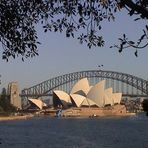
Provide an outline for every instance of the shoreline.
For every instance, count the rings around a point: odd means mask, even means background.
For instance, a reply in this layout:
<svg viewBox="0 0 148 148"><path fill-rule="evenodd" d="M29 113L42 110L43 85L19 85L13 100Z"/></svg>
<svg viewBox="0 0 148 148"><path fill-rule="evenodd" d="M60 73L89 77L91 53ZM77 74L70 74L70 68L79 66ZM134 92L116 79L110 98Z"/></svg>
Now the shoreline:
<svg viewBox="0 0 148 148"><path fill-rule="evenodd" d="M97 116L82 116L84 115L76 116L72 116L74 115L68 116L62 116L59 118L77 118L75 119L79 118L83 118L81 119L86 118L99 118L97 119L102 118L113 118L113 117L117 118L131 116L136 116L136 113L128 113L126 114L115 115L111 115ZM3 121L8 121L21 120L25 120L35 117L43 117L45 116L43 115L36 116L33 114L28 114L30 115L16 116L0 116L0 122ZM52 118L56 116L50 116L49 114L49 117L53 117ZM45 115L46 118L48 116L46 115Z"/></svg>
<svg viewBox="0 0 148 148"><path fill-rule="evenodd" d="M136 116L136 113L127 113L127 114L113 115L109 115L95 116L87 116L79 115L81 116L74 115L64 116L60 116L60 118L83 118L81 119L86 118L116 118L125 117ZM57 118L58 118L58 117L57 116Z"/></svg>
<svg viewBox="0 0 148 148"><path fill-rule="evenodd" d="M0 116L0 121L6 121L19 120L26 120L31 118L35 116L32 114L28 114L30 115L17 116Z"/></svg>

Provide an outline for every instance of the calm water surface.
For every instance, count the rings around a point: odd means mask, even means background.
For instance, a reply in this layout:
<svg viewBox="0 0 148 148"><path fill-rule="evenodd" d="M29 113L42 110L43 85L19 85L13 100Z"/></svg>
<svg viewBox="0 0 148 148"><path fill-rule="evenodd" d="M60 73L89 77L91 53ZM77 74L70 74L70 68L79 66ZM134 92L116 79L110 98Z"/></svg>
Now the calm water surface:
<svg viewBox="0 0 148 148"><path fill-rule="evenodd" d="M148 118L142 115L134 117L110 118L83 119L75 118L52 118L48 117L40 118L35 118L28 120L12 121L8 121L0 122L0 148L148 148Z"/></svg>

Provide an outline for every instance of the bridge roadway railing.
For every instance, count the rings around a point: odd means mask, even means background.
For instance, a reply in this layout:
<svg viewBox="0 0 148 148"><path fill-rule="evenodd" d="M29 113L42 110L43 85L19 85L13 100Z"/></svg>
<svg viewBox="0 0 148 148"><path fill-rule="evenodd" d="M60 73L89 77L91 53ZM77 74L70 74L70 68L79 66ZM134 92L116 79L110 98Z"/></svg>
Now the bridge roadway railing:
<svg viewBox="0 0 148 148"><path fill-rule="evenodd" d="M34 96L45 95L49 93L56 88L67 83L87 77L88 78L94 77L105 78L106 78L115 80L120 81L129 85L130 85L135 88L141 91L145 94L148 94L148 83L147 81L143 79L129 74L118 72L111 71L95 70L91 70L89 71L83 71L71 73L56 77L48 80L36 85L26 89L22 90L22 92L21 94L25 96L34 95Z"/></svg>

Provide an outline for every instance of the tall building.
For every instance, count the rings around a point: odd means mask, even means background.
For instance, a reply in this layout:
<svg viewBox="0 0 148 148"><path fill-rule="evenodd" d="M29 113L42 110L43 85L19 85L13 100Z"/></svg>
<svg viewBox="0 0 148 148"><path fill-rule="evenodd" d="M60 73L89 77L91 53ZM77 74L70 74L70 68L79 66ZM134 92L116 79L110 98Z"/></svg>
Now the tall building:
<svg viewBox="0 0 148 148"><path fill-rule="evenodd" d="M18 83L16 82L10 82L8 85L8 92L7 90L8 94L9 96L10 94L10 103L14 106L19 109L22 109L21 101L21 97L19 95L19 90Z"/></svg>

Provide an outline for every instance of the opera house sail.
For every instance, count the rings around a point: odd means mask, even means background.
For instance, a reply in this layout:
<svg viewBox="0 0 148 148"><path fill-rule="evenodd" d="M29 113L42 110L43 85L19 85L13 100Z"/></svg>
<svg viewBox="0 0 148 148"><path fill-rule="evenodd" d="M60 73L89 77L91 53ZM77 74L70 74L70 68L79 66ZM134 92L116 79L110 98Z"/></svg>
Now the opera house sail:
<svg viewBox="0 0 148 148"><path fill-rule="evenodd" d="M54 90L53 96L54 100L53 98L53 105L57 107L57 106L61 106L61 104L64 108L68 108L68 105L69 107L72 103L71 102L70 95L63 91L57 90L55 92Z"/></svg>
<svg viewBox="0 0 148 148"><path fill-rule="evenodd" d="M35 98L31 99L31 98L27 100L29 101L31 106L29 107L35 106L32 108L37 107L35 108L42 110L40 109L44 109L42 108L47 106L47 104L46 104L40 99L33 99Z"/></svg>
<svg viewBox="0 0 148 148"><path fill-rule="evenodd" d="M103 80L97 83L96 85L92 86L89 85L89 82L87 78L82 78L84 79L79 80L73 87L69 94L63 91L59 90L57 90L53 91L53 103L54 107L62 106L63 108L76 107L80 108L81 107L95 107L102 108L108 105L112 106L116 104L120 104L122 93L113 93L113 89L111 87L109 88L105 88L105 80Z"/></svg>
<svg viewBox="0 0 148 148"><path fill-rule="evenodd" d="M87 95L87 99L88 98L94 101L99 107L103 107L104 105L104 94L105 84L105 80L102 81L98 83L90 89L90 90Z"/></svg>
<svg viewBox="0 0 148 148"><path fill-rule="evenodd" d="M84 79L79 80L73 87L70 93L73 94L77 94L81 95L86 96L90 88L89 83L87 78L82 78Z"/></svg>

